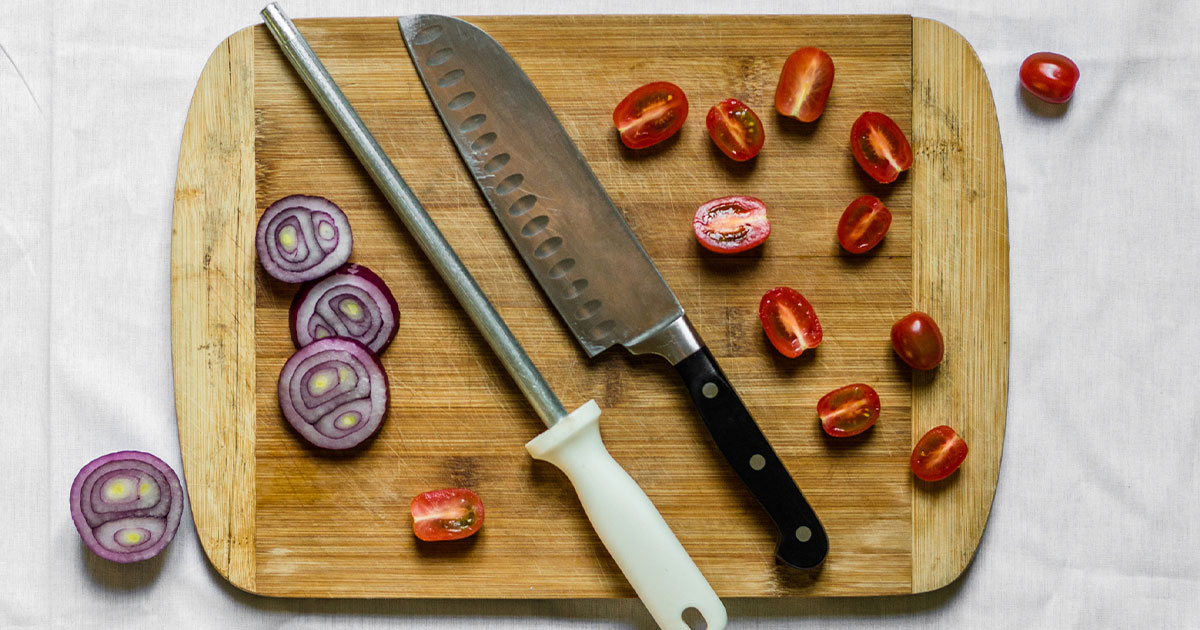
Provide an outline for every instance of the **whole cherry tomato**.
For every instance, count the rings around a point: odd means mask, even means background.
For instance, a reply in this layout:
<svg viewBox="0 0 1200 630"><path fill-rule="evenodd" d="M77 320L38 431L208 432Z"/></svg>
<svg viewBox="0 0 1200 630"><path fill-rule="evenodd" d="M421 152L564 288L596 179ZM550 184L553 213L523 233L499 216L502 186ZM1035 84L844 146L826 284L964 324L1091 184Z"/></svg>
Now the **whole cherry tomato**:
<svg viewBox="0 0 1200 630"><path fill-rule="evenodd" d="M684 92L677 86L668 82L654 82L639 87L625 97L615 108L613 114L613 121L620 133L620 139L629 149L639 149L649 147L665 140L675 134L683 125L688 113L688 103Z"/></svg>
<svg viewBox="0 0 1200 630"><path fill-rule="evenodd" d="M1050 52L1038 52L1027 57L1021 65L1019 74L1022 85L1032 94L1045 101L1058 104L1066 102L1071 98L1080 75L1080 71L1074 62L1065 56Z"/></svg>
<svg viewBox="0 0 1200 630"><path fill-rule="evenodd" d="M889 209L877 198L871 195L865 195L852 201L843 213L837 228L837 237L842 247L847 251L854 254L860 254L870 250L880 243L889 229L892 217Z"/></svg>
<svg viewBox="0 0 1200 630"><path fill-rule="evenodd" d="M910 467L917 477L926 481L937 481L947 477L961 466L968 453L968 447L965 441L950 427L944 425L935 427L926 433L916 444L910 458Z"/></svg>
<svg viewBox="0 0 1200 630"><path fill-rule="evenodd" d="M746 105L737 99L729 98L715 105L709 110L706 120L706 125L710 136L718 148L731 159L738 161L746 161L756 156L762 148L765 136L760 118Z"/></svg>
<svg viewBox="0 0 1200 630"><path fill-rule="evenodd" d="M805 47L797 50L788 57L783 67L775 96L775 106L779 114L805 122L814 122L824 111L834 78L834 67L831 57L823 50L813 47Z"/></svg>
<svg viewBox="0 0 1200 630"><path fill-rule="evenodd" d="M884 114L876 112L864 112L854 123L851 130L851 148L856 160L866 173L880 183L890 183L896 180L900 172L907 170L913 165L913 153L910 145L903 132L893 120Z"/></svg>
<svg viewBox="0 0 1200 630"><path fill-rule="evenodd" d="M484 522L484 510L482 502L476 493L468 489L452 488L425 492L416 496L410 504L414 533L420 539L426 541L440 541L466 538L476 533Z"/></svg>
<svg viewBox="0 0 1200 630"><path fill-rule="evenodd" d="M702 246L717 253L735 253L745 251L764 243L770 233L770 224L766 214L766 206L760 199L747 196L731 196L711 200L700 206L694 215L693 228L697 239Z"/></svg>
<svg viewBox="0 0 1200 630"><path fill-rule="evenodd" d="M774 347L783 355L791 358L798 357L806 349L818 346L822 338L822 330L816 314L811 305L799 292L787 287L778 287L767 292L760 301L759 316L766 335Z"/></svg>
<svg viewBox="0 0 1200 630"><path fill-rule="evenodd" d="M928 314L916 311L898 320L892 327L891 338L894 349L898 356L914 369L929 370L940 364L944 356L944 341L940 330L935 322Z"/></svg>
<svg viewBox="0 0 1200 630"><path fill-rule="evenodd" d="M881 408L879 396L873 388L865 384L852 384L834 390L823 396L819 401L817 407L823 430L829 435L835 437L848 437L860 434L874 425L880 414Z"/></svg>

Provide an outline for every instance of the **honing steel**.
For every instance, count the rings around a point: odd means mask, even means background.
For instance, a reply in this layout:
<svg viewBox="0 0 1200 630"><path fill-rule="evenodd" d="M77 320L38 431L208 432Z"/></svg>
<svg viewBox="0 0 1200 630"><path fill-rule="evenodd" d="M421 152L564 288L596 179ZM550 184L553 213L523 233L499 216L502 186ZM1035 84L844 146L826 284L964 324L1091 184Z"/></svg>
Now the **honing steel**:
<svg viewBox="0 0 1200 630"><path fill-rule="evenodd" d="M666 358L677 369L717 447L781 530L776 555L788 565L805 569L819 566L828 553L828 538L812 508L684 314L683 309L536 87L499 43L482 30L462 20L439 15L416 15L399 18L399 28L414 64L433 103L460 154L516 249L590 358L618 343L635 354L653 353Z"/></svg>
<svg viewBox="0 0 1200 630"><path fill-rule="evenodd" d="M645 493L605 449L598 429L599 408L593 400L568 413L349 103L299 31L274 2L261 12L269 29L285 55L380 189L404 224L549 429L525 445L532 457L550 462L566 473L599 537L661 628L687 630L700 616L709 629L720 629L726 626L726 612L720 600Z"/></svg>

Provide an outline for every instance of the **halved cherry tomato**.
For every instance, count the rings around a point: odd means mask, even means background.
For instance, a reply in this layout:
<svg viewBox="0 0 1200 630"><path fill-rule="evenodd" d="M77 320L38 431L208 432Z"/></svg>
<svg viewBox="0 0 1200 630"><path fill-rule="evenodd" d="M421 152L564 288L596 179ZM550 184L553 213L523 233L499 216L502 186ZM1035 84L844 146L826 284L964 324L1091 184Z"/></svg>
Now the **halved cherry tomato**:
<svg viewBox="0 0 1200 630"><path fill-rule="evenodd" d="M1021 65L1019 74L1021 82L1025 89L1042 100L1057 104L1064 103L1071 98L1080 74L1079 68L1072 60L1060 54L1049 52L1038 52L1027 57Z"/></svg>
<svg viewBox="0 0 1200 630"><path fill-rule="evenodd" d="M760 118L746 105L737 99L731 98L717 103L709 110L706 120L706 125L710 136L718 148L726 155L735 161L746 161L756 156L762 148L764 141L764 131Z"/></svg>
<svg viewBox="0 0 1200 630"><path fill-rule="evenodd" d="M926 481L937 481L947 477L961 466L968 453L968 447L964 440L950 427L944 425L935 427L926 433L917 443L910 458L910 467L917 477Z"/></svg>
<svg viewBox="0 0 1200 630"><path fill-rule="evenodd" d="M424 541L437 541L454 540L468 537L476 533L484 522L484 510L482 502L476 493L468 489L452 488L425 492L416 496L409 505L413 520L413 530L417 537Z"/></svg>
<svg viewBox="0 0 1200 630"><path fill-rule="evenodd" d="M842 248L851 253L860 254L870 250L880 243L889 229L892 217L889 209L877 198L871 195L864 195L851 202L842 215L837 228L837 236Z"/></svg>
<svg viewBox="0 0 1200 630"><path fill-rule="evenodd" d="M857 162L872 178L881 183L890 183L896 180L900 172L910 169L913 162L913 153L907 138L895 122L884 114L876 112L864 112L853 124L851 132L851 148Z"/></svg>
<svg viewBox="0 0 1200 630"><path fill-rule="evenodd" d="M783 67L775 96L775 106L779 114L805 122L814 122L824 111L834 78L834 67L831 57L821 49L813 47L805 47L797 50L788 57Z"/></svg>
<svg viewBox="0 0 1200 630"><path fill-rule="evenodd" d="M630 149L639 149L648 147L663 141L675 134L683 125L688 113L688 103L684 92L677 86L668 82L654 82L639 87L622 99L613 111L613 122L619 131L622 143Z"/></svg>
<svg viewBox="0 0 1200 630"><path fill-rule="evenodd" d="M929 370L940 364L944 356L944 342L939 327L928 314L916 311L898 320L891 329L891 338L894 349L898 356L914 369Z"/></svg>
<svg viewBox="0 0 1200 630"><path fill-rule="evenodd" d="M817 409L824 431L829 435L835 437L848 437L860 434L874 425L880 414L881 409L880 400L875 390L867 384L852 384L834 390L823 396L818 402Z"/></svg>
<svg viewBox="0 0 1200 630"><path fill-rule="evenodd" d="M816 314L811 305L799 292L787 287L777 287L767 292L760 301L759 316L766 335L774 347L783 355L792 358L800 356L804 350L818 346L822 338L822 330Z"/></svg>
<svg viewBox="0 0 1200 630"><path fill-rule="evenodd" d="M747 196L730 196L711 200L701 205L694 215L693 224L694 233L700 244L711 251L719 253L737 253L753 248L765 242L770 233L770 224L766 214L766 206L760 199Z"/></svg>

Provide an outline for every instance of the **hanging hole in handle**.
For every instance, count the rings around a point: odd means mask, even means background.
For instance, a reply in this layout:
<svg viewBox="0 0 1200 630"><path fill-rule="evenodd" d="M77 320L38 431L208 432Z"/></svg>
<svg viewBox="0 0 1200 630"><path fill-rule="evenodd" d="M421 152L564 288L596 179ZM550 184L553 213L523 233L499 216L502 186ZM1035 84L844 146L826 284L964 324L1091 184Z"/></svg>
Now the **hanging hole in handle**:
<svg viewBox="0 0 1200 630"><path fill-rule="evenodd" d="M682 613L681 618L690 630L707 630L708 627L707 622L702 613L695 607L688 607Z"/></svg>

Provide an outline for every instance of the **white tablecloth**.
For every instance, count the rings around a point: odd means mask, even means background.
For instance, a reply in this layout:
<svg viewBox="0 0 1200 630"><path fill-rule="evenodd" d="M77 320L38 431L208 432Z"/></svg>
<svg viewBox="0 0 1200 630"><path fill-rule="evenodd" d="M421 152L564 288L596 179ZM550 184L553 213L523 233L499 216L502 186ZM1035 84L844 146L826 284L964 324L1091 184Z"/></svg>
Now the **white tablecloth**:
<svg viewBox="0 0 1200 630"><path fill-rule="evenodd" d="M1196 169L1200 162L1200 3L1192 1L1075 0L1065 3L1024 0L906 2L900 0L787 2L542 0L519 3L287 0L283 6L293 17L390 15L429 11L453 14L622 12L907 13L943 20L966 36L982 59L994 91L1006 158L1011 266L1011 388L1003 463L992 515L972 568L951 587L922 596L849 600L727 600L734 628L1018 628L1200 628L1200 476L1196 453L1200 431L1200 211ZM651 628L649 617L636 601L321 601L264 599L237 592L208 567L188 515L168 553L136 571L99 561L83 549L67 512L69 485L80 466L103 452L131 448L153 451L180 470L170 364L169 258L172 204L179 139L193 88L209 53L226 35L253 22L266 0L206 0L184 9L182 3L144 0L4 0L0 10L0 391L3 413L0 531L0 628ZM1027 53L1047 49L1068 54L1083 70L1077 94L1062 117L1040 116L1020 95L1017 68Z"/></svg>

